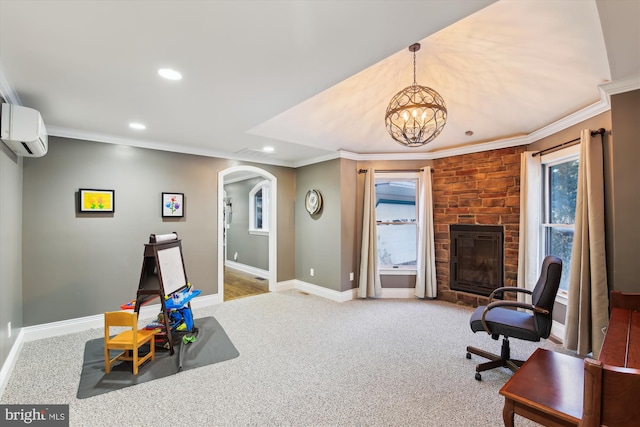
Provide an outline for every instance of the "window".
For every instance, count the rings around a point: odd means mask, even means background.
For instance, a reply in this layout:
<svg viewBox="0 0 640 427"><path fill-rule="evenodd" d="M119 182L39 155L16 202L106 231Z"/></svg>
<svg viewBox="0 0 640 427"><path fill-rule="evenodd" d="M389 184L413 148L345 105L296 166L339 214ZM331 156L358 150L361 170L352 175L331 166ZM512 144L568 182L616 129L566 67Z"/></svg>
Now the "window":
<svg viewBox="0 0 640 427"><path fill-rule="evenodd" d="M376 201L375 208L377 227L377 245L379 265L379 270L401 270L414 272L417 266L417 249L418 229L416 204L418 184L418 173L386 173L379 177L375 177L375 191Z"/></svg>
<svg viewBox="0 0 640 427"><path fill-rule="evenodd" d="M558 151L542 159L543 198L542 233L542 250L546 253L542 255L552 254L561 258L563 262L563 270L558 295L566 298L568 290L575 220L579 158L579 145Z"/></svg>
<svg viewBox="0 0 640 427"><path fill-rule="evenodd" d="M269 228L269 218L268 214L269 210L269 181L263 180L255 185L249 193L249 234L268 234Z"/></svg>

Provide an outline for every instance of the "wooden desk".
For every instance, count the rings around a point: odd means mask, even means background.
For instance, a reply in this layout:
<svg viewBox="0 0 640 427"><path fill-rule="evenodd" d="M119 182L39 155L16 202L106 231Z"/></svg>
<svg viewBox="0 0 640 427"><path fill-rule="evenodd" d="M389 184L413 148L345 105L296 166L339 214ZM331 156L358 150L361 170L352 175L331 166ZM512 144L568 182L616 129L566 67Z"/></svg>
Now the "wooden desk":
<svg viewBox="0 0 640 427"><path fill-rule="evenodd" d="M584 360L579 358L538 348L532 355L501 389L499 393L505 397L505 403L503 411L503 420L506 427L514 427L514 414L520 415L546 426L556 427L577 426L581 420L583 405L583 382Z"/></svg>
<svg viewBox="0 0 640 427"><path fill-rule="evenodd" d="M611 316L601 351L598 360L586 359L584 377L584 409L580 427L598 427L602 425L621 427L635 427L639 425L640 415L640 405L638 405L640 393L640 294L626 294L615 291L611 292Z"/></svg>
<svg viewBox="0 0 640 427"><path fill-rule="evenodd" d="M612 309L609 323L601 351L598 360L604 364L625 368L640 369L640 311L613 307Z"/></svg>
<svg viewBox="0 0 640 427"><path fill-rule="evenodd" d="M564 426L599 427L603 425L619 427L635 427L639 425L640 409L638 397L640 393L640 294L624 294L613 290L610 297L611 313L606 334L598 360L578 358L541 349L537 350L499 391L505 398L503 417L505 426L513 427L515 413L546 426Z"/></svg>

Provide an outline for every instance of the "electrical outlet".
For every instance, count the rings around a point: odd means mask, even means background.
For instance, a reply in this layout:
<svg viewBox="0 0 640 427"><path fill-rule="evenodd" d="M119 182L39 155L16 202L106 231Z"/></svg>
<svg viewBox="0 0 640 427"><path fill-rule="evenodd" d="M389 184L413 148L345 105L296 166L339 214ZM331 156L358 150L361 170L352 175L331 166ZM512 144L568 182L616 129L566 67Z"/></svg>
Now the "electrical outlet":
<svg viewBox="0 0 640 427"><path fill-rule="evenodd" d="M354 274L355 273L351 272L349 277L350 281L353 281L354 279Z"/></svg>
<svg viewBox="0 0 640 427"><path fill-rule="evenodd" d="M235 262L236 260L237 262L238 256L238 254L239 253L235 252L233 257Z"/></svg>
<svg viewBox="0 0 640 427"><path fill-rule="evenodd" d="M313 278L314 274L314 270L312 267L310 270L310 276L312 276Z"/></svg>
<svg viewBox="0 0 640 427"><path fill-rule="evenodd" d="M12 337L11 336L12 331L11 322L8 322L7 329L8 327L8 338Z"/></svg>

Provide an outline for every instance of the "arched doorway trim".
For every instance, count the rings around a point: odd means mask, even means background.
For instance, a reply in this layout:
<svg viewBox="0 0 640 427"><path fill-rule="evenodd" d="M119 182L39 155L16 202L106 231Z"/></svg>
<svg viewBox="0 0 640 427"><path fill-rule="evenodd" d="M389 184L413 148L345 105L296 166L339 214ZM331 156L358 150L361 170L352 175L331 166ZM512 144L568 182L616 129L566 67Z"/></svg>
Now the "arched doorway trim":
<svg viewBox="0 0 640 427"><path fill-rule="evenodd" d="M269 241L268 245L269 249L269 291L275 291L277 283L277 178L266 170L252 166L244 165L233 166L223 170L218 173L218 218L217 222L218 238L218 292L223 302L224 300L224 237L224 185L225 177L235 172L247 172L254 173L263 177L270 182L270 192L269 217L272 219L269 227Z"/></svg>

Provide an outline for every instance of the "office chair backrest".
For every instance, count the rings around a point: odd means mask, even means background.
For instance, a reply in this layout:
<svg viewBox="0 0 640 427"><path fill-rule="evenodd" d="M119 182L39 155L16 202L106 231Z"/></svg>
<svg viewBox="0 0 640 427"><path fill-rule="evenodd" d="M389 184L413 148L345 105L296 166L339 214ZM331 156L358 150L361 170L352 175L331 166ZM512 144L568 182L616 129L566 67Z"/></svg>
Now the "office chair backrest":
<svg viewBox="0 0 640 427"><path fill-rule="evenodd" d="M540 276L536 285L532 292L532 304L537 307L548 310L549 314L534 313L534 321L537 331L541 338L546 338L550 335L552 324L552 312L555 302L556 295L559 288L562 270L562 260L556 256L550 255L545 257L543 262Z"/></svg>

